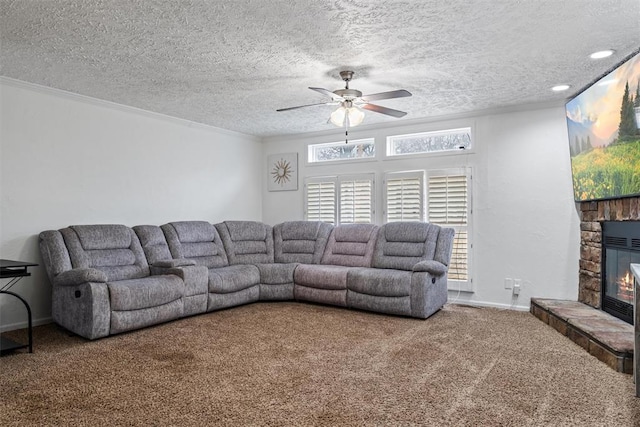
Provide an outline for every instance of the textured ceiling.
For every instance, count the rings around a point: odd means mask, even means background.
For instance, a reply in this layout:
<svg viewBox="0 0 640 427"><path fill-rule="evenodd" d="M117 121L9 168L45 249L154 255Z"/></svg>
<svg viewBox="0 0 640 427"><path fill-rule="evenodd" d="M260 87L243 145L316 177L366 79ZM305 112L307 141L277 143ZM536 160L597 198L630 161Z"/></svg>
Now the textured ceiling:
<svg viewBox="0 0 640 427"><path fill-rule="evenodd" d="M326 121L333 108L325 105L278 113L278 108L325 101L321 95L306 88L313 85L333 90L344 87L337 73L345 68L356 71L351 87L370 93L404 88L415 96L377 103L409 112L402 120L438 116L520 104L559 101L570 96L640 47L640 0L495 0L491 1L307 0L164 1L150 0L0 1L0 75L249 134L264 136L333 129ZM606 48L617 49L613 57L598 61L587 58L590 53ZM365 125L399 120L366 111ZM569 92L557 94L548 89L559 82L573 85Z"/></svg>

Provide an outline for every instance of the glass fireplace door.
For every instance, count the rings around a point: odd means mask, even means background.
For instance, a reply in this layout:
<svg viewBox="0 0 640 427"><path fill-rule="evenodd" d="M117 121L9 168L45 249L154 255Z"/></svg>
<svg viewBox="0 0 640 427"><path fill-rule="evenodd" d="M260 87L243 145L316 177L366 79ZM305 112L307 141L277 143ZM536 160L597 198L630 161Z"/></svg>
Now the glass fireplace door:
<svg viewBox="0 0 640 427"><path fill-rule="evenodd" d="M638 252L612 248L606 248L606 265L605 270L606 274L605 283L605 292L606 296L631 304L634 304L634 280L630 268L630 263L640 263L640 253Z"/></svg>

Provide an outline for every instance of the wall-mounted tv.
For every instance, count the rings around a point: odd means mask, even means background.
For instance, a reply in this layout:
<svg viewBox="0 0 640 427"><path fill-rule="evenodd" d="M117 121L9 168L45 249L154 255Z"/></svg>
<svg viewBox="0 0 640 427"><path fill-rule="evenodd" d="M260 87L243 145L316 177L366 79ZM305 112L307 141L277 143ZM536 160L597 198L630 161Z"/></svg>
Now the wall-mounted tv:
<svg viewBox="0 0 640 427"><path fill-rule="evenodd" d="M619 198L640 195L640 53L637 53L568 102L566 108L575 201L583 201Z"/></svg>

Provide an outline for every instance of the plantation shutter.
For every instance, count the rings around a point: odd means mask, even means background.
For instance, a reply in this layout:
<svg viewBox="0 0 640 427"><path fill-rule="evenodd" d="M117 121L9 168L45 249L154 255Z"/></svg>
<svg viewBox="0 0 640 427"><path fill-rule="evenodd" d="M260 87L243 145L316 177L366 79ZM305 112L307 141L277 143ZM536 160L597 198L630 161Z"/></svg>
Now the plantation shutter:
<svg viewBox="0 0 640 427"><path fill-rule="evenodd" d="M386 188L385 192L386 202L386 222L399 221L422 221L424 217L423 200L423 189L424 173L419 172L414 173L388 174L385 182Z"/></svg>
<svg viewBox="0 0 640 427"><path fill-rule="evenodd" d="M321 221L335 224L336 220L336 182L335 178L330 178L323 180L311 180L306 183L306 197L305 205L306 219L310 221Z"/></svg>
<svg viewBox="0 0 640 427"><path fill-rule="evenodd" d="M429 222L442 226L454 228L456 232L453 244L453 251L448 274L450 280L468 281L468 213L469 209L468 200L468 178L466 174L453 174L451 175L430 175L428 182L428 212Z"/></svg>
<svg viewBox="0 0 640 427"><path fill-rule="evenodd" d="M341 224L352 223L373 223L373 175L367 175L359 177L346 177L340 179L340 198L339 221Z"/></svg>

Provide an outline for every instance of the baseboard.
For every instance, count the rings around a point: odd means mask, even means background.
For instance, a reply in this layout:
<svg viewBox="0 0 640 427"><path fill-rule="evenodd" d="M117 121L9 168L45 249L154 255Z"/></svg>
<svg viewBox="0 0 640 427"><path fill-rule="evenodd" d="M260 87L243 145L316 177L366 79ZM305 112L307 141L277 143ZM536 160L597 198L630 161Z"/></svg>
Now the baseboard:
<svg viewBox="0 0 640 427"><path fill-rule="evenodd" d="M531 306L517 305L512 305L496 303L479 301L455 300L449 300L448 303L461 305L465 305L481 307L489 307L503 309L518 311L529 311Z"/></svg>
<svg viewBox="0 0 640 427"><path fill-rule="evenodd" d="M0 325L0 332L6 332L18 329L24 329L28 327L28 321L21 321L23 322L18 322L10 324ZM48 318L33 319L32 326L38 326L53 323L52 317L46 317Z"/></svg>

